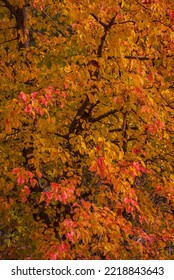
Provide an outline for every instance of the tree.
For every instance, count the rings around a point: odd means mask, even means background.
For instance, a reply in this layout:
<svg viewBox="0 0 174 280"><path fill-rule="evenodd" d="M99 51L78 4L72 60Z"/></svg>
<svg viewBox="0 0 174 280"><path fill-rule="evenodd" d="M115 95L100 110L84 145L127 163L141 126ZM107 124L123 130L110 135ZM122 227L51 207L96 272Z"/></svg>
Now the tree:
<svg viewBox="0 0 174 280"><path fill-rule="evenodd" d="M173 135L174 102L173 97L173 50L174 12L171 1L162 0L140 1L135 0L121 1L102 1L78 0L56 1L50 0L30 1L0 0L0 17L1 24L0 47L1 98L0 147L1 157L0 168L1 172L0 185L0 233L1 259L172 259L173 229L174 176Z"/></svg>

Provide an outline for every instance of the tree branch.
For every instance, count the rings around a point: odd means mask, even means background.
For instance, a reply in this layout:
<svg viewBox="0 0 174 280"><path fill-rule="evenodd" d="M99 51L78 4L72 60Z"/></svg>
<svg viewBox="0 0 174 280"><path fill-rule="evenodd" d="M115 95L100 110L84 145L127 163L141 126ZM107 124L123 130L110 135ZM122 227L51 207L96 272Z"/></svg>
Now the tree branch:
<svg viewBox="0 0 174 280"><path fill-rule="evenodd" d="M109 132L119 132L123 131L123 128L117 128L109 130ZM132 130L138 130L138 127L134 126L130 127L128 127Z"/></svg>
<svg viewBox="0 0 174 280"><path fill-rule="evenodd" d="M146 10L150 12L151 12L151 10L139 2L140 1L135 0L135 2Z"/></svg>
<svg viewBox="0 0 174 280"><path fill-rule="evenodd" d="M137 56L127 55L123 57L127 59L132 59L145 60L149 60L149 57L145 56Z"/></svg>
<svg viewBox="0 0 174 280"><path fill-rule="evenodd" d="M108 117L108 116L120 111L121 110L122 110L122 108L120 109L114 109L99 116L95 118L91 118L88 120L92 123L97 122L103 119L104 118Z"/></svg>
<svg viewBox="0 0 174 280"><path fill-rule="evenodd" d="M56 133L52 132L54 133L49 132L49 134L53 134L57 136L67 140L68 139L68 135L66 134L67 135L63 135L59 133Z"/></svg>
<svg viewBox="0 0 174 280"><path fill-rule="evenodd" d="M116 17L116 15L112 18L108 24L103 23L102 21L98 19L98 18L95 14L91 13L91 15L98 23L104 27L104 33L102 37L101 38L101 42L99 46L98 45L97 55L98 57L102 57L102 51L103 47L107 34L107 33L111 28L114 24L114 21Z"/></svg>
<svg viewBox="0 0 174 280"><path fill-rule="evenodd" d="M86 98L78 110L76 114L76 115L71 123L70 128L69 126L69 131L68 135L75 132L76 128L76 127L79 122L80 117L82 116L85 111L85 110L89 103L89 99L87 95Z"/></svg>
<svg viewBox="0 0 174 280"><path fill-rule="evenodd" d="M107 33L111 28L114 24L114 21L116 17L116 14L111 20L108 25L107 24L104 28L104 34L101 38L101 42L98 48L98 49L97 53L98 57L102 57L102 53L103 47L107 34Z"/></svg>
<svg viewBox="0 0 174 280"><path fill-rule="evenodd" d="M16 27L15 25L14 27L2 28L0 30L1 31L13 29L17 28Z"/></svg>
<svg viewBox="0 0 174 280"><path fill-rule="evenodd" d="M151 22L156 22L161 24L169 28L173 31L172 26L170 25L168 25L159 20L154 20Z"/></svg>
<svg viewBox="0 0 174 280"><path fill-rule="evenodd" d="M91 13L89 14L101 25L105 28L108 26L100 20L98 18L95 14Z"/></svg>
<svg viewBox="0 0 174 280"><path fill-rule="evenodd" d="M9 9L12 14L16 17L17 15L17 13L13 6L8 2L10 1L5 0L1 0L5 5L5 7Z"/></svg>
<svg viewBox="0 0 174 280"><path fill-rule="evenodd" d="M43 13L44 14L48 17L53 24L57 27L57 31L65 38L66 38L66 36L59 28L59 27L53 19L44 11L42 11Z"/></svg>
<svg viewBox="0 0 174 280"><path fill-rule="evenodd" d="M129 21L119 22L118 23L118 24L122 24L131 23L135 24L135 21L131 20L127 20Z"/></svg>
<svg viewBox="0 0 174 280"><path fill-rule="evenodd" d="M3 44L13 41L19 39L17 38L13 38L15 39L11 39L3 42L0 42L0 45Z"/></svg>
<svg viewBox="0 0 174 280"><path fill-rule="evenodd" d="M122 129L123 133L123 150L125 154L127 150L127 133L128 125L127 114L127 110L124 114L123 119Z"/></svg>

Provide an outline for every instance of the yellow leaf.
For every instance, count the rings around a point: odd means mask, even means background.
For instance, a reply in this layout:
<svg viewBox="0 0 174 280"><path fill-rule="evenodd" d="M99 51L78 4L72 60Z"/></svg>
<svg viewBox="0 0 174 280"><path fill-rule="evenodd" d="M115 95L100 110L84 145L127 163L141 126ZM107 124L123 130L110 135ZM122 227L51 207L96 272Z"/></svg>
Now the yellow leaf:
<svg viewBox="0 0 174 280"><path fill-rule="evenodd" d="M123 151L119 151L119 160L122 160L124 156L124 152Z"/></svg>

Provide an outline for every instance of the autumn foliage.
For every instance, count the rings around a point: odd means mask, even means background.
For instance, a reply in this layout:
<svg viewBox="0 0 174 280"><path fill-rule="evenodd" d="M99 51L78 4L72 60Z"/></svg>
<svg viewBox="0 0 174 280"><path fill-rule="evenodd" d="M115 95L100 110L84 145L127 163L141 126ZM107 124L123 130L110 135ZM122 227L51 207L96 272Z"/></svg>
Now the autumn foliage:
<svg viewBox="0 0 174 280"><path fill-rule="evenodd" d="M61 1L45 0L7 0L0 0L0 183L0 259L173 259L174 227L174 156L173 152L174 140L174 9L172 0L153 0L149 1L135 0L118 1L114 0L65 0Z"/></svg>

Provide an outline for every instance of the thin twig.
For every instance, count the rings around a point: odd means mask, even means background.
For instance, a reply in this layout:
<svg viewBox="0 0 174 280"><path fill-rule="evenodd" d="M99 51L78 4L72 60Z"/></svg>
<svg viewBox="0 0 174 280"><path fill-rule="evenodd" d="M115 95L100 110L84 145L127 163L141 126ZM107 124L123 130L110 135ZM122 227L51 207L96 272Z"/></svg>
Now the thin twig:
<svg viewBox="0 0 174 280"><path fill-rule="evenodd" d="M95 118L90 118L90 120L88 121L93 122L91 123L97 122L103 119L104 118L108 117L109 115L113 115L113 114L122 110L122 108L120 109L121 108L117 109L114 109L99 116Z"/></svg>
<svg viewBox="0 0 174 280"><path fill-rule="evenodd" d="M135 1L135 2L146 10L150 12L151 12L151 10L138 1L136 0Z"/></svg>
<svg viewBox="0 0 174 280"><path fill-rule="evenodd" d="M173 31L172 26L166 24L159 20L154 20L151 22L157 22L171 29L171 31L172 29Z"/></svg>
<svg viewBox="0 0 174 280"><path fill-rule="evenodd" d="M15 39L11 39L3 42L0 42L0 45L3 44L16 40L17 40L17 38L13 38Z"/></svg>
<svg viewBox="0 0 174 280"><path fill-rule="evenodd" d="M123 57L127 59L132 59L145 60L149 60L149 57L145 56L135 56L127 55Z"/></svg>
<svg viewBox="0 0 174 280"><path fill-rule="evenodd" d="M48 17L53 24L57 27L58 32L60 32L62 36L66 38L66 36L59 28L59 27L53 19L44 11L42 11L43 13L44 14Z"/></svg>
<svg viewBox="0 0 174 280"><path fill-rule="evenodd" d="M91 13L89 14L101 25L105 28L108 26L100 20L98 18L95 14Z"/></svg>
<svg viewBox="0 0 174 280"><path fill-rule="evenodd" d="M135 21L131 20L127 20L129 21L119 22L118 23L118 24L122 24L131 23L135 24ZM116 22L116 24L117 24L117 23Z"/></svg>

